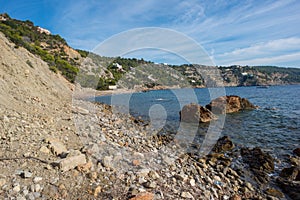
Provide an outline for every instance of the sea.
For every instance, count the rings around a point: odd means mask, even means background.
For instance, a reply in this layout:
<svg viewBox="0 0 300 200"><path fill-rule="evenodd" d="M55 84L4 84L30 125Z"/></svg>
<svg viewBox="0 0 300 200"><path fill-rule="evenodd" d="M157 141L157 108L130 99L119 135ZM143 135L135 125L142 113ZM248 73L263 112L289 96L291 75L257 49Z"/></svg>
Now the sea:
<svg viewBox="0 0 300 200"><path fill-rule="evenodd" d="M207 105L211 100L223 95L237 95L248 100L253 104L258 106L258 109L229 114L226 114L223 118L219 135L220 137L224 135L230 136L234 143L244 147L259 147L268 152L275 158L282 158L292 154L293 149L300 147L300 85L286 85L282 86L270 86L265 88L257 87L234 87L212 88L201 88L191 89L191 88L163 90L156 90L144 92L106 96L97 96L94 101L116 106L116 111L126 113L150 123L154 129L159 129L163 132L170 132L176 134L176 131L181 128L180 123L180 117L179 113L183 106L192 103L197 103L203 106ZM202 143L209 128L208 124L199 124L198 131L195 137L194 142ZM189 131L189 126L184 126L187 134Z"/></svg>

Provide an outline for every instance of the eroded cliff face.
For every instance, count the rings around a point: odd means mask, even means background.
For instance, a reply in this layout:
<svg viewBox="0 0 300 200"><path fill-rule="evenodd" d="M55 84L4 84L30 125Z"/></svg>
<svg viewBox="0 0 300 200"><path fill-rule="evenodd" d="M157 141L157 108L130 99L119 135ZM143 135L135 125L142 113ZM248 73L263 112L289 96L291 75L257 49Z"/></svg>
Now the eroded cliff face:
<svg viewBox="0 0 300 200"><path fill-rule="evenodd" d="M43 112L57 110L62 103L63 102L70 102L72 85L60 75L54 73L49 70L49 66L39 58L32 54L22 47L16 48L14 44L8 41L2 33L0 33L0 88L0 106L4 108L8 108L13 110L31 112L38 110Z"/></svg>

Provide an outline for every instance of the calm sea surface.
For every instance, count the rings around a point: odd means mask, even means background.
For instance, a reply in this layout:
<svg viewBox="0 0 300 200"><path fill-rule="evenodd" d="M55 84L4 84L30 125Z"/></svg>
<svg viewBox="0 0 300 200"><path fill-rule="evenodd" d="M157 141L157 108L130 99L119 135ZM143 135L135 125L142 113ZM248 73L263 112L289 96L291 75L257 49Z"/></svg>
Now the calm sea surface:
<svg viewBox="0 0 300 200"><path fill-rule="evenodd" d="M176 131L179 125L179 111L185 105L192 102L196 102L204 106L216 97L226 95L237 95L246 98L259 107L257 110L247 111L225 115L225 122L220 135L228 135L237 143L243 146L252 147L260 147L269 152L274 156L279 157L291 153L293 149L300 146L300 85L291 85L289 86L272 86L266 89L254 87L235 87L208 89L186 89L164 90L153 91L129 94L96 97L96 101L119 106L123 108L123 112L127 112L136 117L138 116L150 121L158 129ZM200 138L206 133L201 134L201 127L199 127L200 133L197 137Z"/></svg>

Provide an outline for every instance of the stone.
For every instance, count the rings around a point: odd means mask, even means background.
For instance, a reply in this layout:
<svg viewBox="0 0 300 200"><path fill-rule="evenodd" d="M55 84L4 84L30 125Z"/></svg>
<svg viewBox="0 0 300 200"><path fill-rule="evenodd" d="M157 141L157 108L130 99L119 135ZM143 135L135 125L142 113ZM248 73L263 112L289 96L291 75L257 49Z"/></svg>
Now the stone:
<svg viewBox="0 0 300 200"><path fill-rule="evenodd" d="M0 188L1 190L2 186L4 186L6 182L7 181L3 178L0 178Z"/></svg>
<svg viewBox="0 0 300 200"><path fill-rule="evenodd" d="M222 114L238 112L242 110L246 110L258 108L255 106L246 99L238 96L232 95L229 96L222 96L215 99L210 102L206 107L208 109L213 113L216 114Z"/></svg>
<svg viewBox="0 0 300 200"><path fill-rule="evenodd" d="M300 181L300 169L297 167L293 167L295 166L289 168L285 168L281 171L280 176L281 177L291 181Z"/></svg>
<svg viewBox="0 0 300 200"><path fill-rule="evenodd" d="M245 186L251 191L254 191L254 189L251 183L247 182L245 182Z"/></svg>
<svg viewBox="0 0 300 200"><path fill-rule="evenodd" d="M157 184L153 181L149 181L151 182L147 182L143 185L147 188L156 188Z"/></svg>
<svg viewBox="0 0 300 200"><path fill-rule="evenodd" d="M180 181L184 182L187 181L188 177L186 174L181 173L179 174L174 175L174 179L175 178Z"/></svg>
<svg viewBox="0 0 300 200"><path fill-rule="evenodd" d="M143 192L138 194L134 197L132 198L129 199L132 200L154 200L154 194L152 193L147 192Z"/></svg>
<svg viewBox="0 0 300 200"><path fill-rule="evenodd" d="M48 154L50 153L50 150L45 146L43 146L38 150L43 153Z"/></svg>
<svg viewBox="0 0 300 200"><path fill-rule="evenodd" d="M204 107L198 104L192 103L191 104L185 105L180 112L180 118L182 122L193 123L202 123L209 122L212 120L218 119L217 118L211 111Z"/></svg>
<svg viewBox="0 0 300 200"><path fill-rule="evenodd" d="M13 191L17 193L20 192L21 188L19 184L17 184L17 185L13 187Z"/></svg>
<svg viewBox="0 0 300 200"><path fill-rule="evenodd" d="M234 195L230 197L230 200L242 200L241 196L237 195Z"/></svg>
<svg viewBox="0 0 300 200"><path fill-rule="evenodd" d="M92 161L87 162L86 164L80 165L77 166L78 171L83 172L89 172L93 166L93 165Z"/></svg>
<svg viewBox="0 0 300 200"><path fill-rule="evenodd" d="M84 154L80 154L80 155L71 156L60 160L59 162L58 160L58 165L60 170L64 172L68 171L69 170L73 169L80 165L84 165L86 162L86 158Z"/></svg>
<svg viewBox="0 0 300 200"><path fill-rule="evenodd" d="M229 136L224 136L221 138L219 138L212 151L218 153L224 152L232 150L235 146L231 140Z"/></svg>
<svg viewBox="0 0 300 200"><path fill-rule="evenodd" d="M265 190L265 193L271 196L279 198L283 198L284 196L284 194L280 191L276 189L272 188L269 188Z"/></svg>
<svg viewBox="0 0 300 200"><path fill-rule="evenodd" d="M137 166L141 164L140 160L136 160L136 159L132 161L132 164L135 166Z"/></svg>
<svg viewBox="0 0 300 200"><path fill-rule="evenodd" d="M182 192L181 195L182 198L193 199L193 196L188 192Z"/></svg>
<svg viewBox="0 0 300 200"><path fill-rule="evenodd" d="M34 177L33 182L36 183L37 183L43 180L43 178L41 177Z"/></svg>
<svg viewBox="0 0 300 200"><path fill-rule="evenodd" d="M214 176L213 179L218 182L221 182L222 181L220 177L218 176Z"/></svg>
<svg viewBox="0 0 300 200"><path fill-rule="evenodd" d="M300 157L290 157L289 160L290 158L290 163L295 166L299 166L300 168Z"/></svg>
<svg viewBox="0 0 300 200"><path fill-rule="evenodd" d="M278 185L282 191L284 191L286 195L287 195L291 198L289 199L300 199L300 192L299 187L300 189L300 183L299 181L295 181L287 180L281 177L280 176L277 180Z"/></svg>
<svg viewBox="0 0 300 200"><path fill-rule="evenodd" d="M249 165L251 169L254 169L262 171L269 173L274 171L274 160L268 153L264 153L261 149L256 147L252 149L244 148L241 149L241 154L243 158L244 162L245 162Z"/></svg>
<svg viewBox="0 0 300 200"><path fill-rule="evenodd" d="M73 113L77 114L88 115L89 114L89 110L85 109L81 107L75 106L73 106L72 111Z"/></svg>
<svg viewBox="0 0 300 200"><path fill-rule="evenodd" d="M105 156L103 159L103 166L107 168L113 168L112 162L113 158L112 156Z"/></svg>
<svg viewBox="0 0 300 200"><path fill-rule="evenodd" d="M154 171L150 171L149 173L149 177L154 180L161 178L160 177L158 173Z"/></svg>
<svg viewBox="0 0 300 200"><path fill-rule="evenodd" d="M193 188L196 184L195 181L195 179L190 179L190 184Z"/></svg>
<svg viewBox="0 0 300 200"><path fill-rule="evenodd" d="M30 172L26 170L22 172L21 171L20 176L23 178L30 178L33 174Z"/></svg>
<svg viewBox="0 0 300 200"><path fill-rule="evenodd" d="M58 155L58 156L64 154L68 153L67 152L67 149L63 143L57 139L55 138L48 138L45 140L49 145L49 147L53 154Z"/></svg>
<svg viewBox="0 0 300 200"><path fill-rule="evenodd" d="M300 157L300 148L297 148L293 150L293 152L296 156Z"/></svg>
<svg viewBox="0 0 300 200"><path fill-rule="evenodd" d="M99 197L97 196L101 193L101 189L103 189L99 186L97 186L94 190L94 194L93 192L94 197Z"/></svg>
<svg viewBox="0 0 300 200"><path fill-rule="evenodd" d="M41 190L41 186L38 184L37 184L33 187L35 188L35 192L39 192Z"/></svg>

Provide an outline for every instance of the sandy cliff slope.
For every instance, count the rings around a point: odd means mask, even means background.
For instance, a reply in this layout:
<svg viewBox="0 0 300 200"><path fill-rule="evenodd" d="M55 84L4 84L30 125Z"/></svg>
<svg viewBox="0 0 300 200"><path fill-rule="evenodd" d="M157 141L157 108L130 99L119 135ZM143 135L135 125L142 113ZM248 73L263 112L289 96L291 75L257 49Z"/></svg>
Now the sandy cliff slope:
<svg viewBox="0 0 300 200"><path fill-rule="evenodd" d="M33 112L35 113L40 111L44 113L53 111L53 109L57 109L65 102L67 103L71 98L71 92L69 83L61 76L50 71L48 65L40 59L32 54L22 47L16 48L14 44L8 41L2 33L0 33L0 105L1 109L5 108L20 111Z"/></svg>

